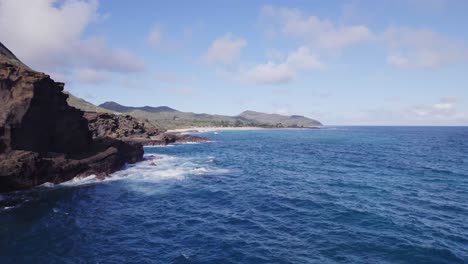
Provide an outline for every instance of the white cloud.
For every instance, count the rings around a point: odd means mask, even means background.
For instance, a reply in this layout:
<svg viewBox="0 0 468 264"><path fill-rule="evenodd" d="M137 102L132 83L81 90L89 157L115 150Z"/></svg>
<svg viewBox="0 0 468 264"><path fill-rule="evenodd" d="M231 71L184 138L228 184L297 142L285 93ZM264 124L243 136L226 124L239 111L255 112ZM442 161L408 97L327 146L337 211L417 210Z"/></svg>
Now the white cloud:
<svg viewBox="0 0 468 264"><path fill-rule="evenodd" d="M321 120L325 121L329 124L354 125L407 125L411 126L418 125L428 126L426 125L451 126L468 125L468 113L462 98L452 97L444 97L432 102L431 101L416 105L412 105L390 104L386 106L364 109L360 111L352 111L344 113L318 112L318 115L311 115Z"/></svg>
<svg viewBox="0 0 468 264"><path fill-rule="evenodd" d="M260 22L270 36L279 36L288 37L300 41L301 45L305 45L322 55L333 54L351 46L367 42L385 46L388 50L386 61L391 66L402 69L432 69L455 63L468 61L468 49L465 43L428 29L418 29L402 27L388 27L384 32L374 32L364 25L341 24L315 16L304 14L300 9L267 5L262 8L260 15ZM431 1L435 6L439 6L442 1ZM421 5L426 3L422 0Z"/></svg>
<svg viewBox="0 0 468 264"><path fill-rule="evenodd" d="M316 55L311 53L310 49L306 47L302 46L303 47L300 47L296 50L290 53L287 59L287 64L291 66L293 68L297 70L312 70L323 69L324 67L322 63L321 63Z"/></svg>
<svg viewBox="0 0 468 264"><path fill-rule="evenodd" d="M78 41L84 30L97 14L98 5L97 1L65 1L57 8L55 1L45 0L30 1L24 0L2 0L0 3L0 31L2 35L2 41L21 58L32 64L43 63L53 53L63 53L70 52L72 48L70 44Z"/></svg>
<svg viewBox="0 0 468 264"><path fill-rule="evenodd" d="M265 64L260 64L256 66L247 73L247 77L252 80L259 83L268 84L279 84L286 83L292 80L296 75L296 73L288 64L284 63L280 64L276 64L272 62L268 62Z"/></svg>
<svg viewBox="0 0 468 264"><path fill-rule="evenodd" d="M277 63L270 61L264 64L259 64L247 72L247 78L255 82L265 84L282 84L287 83L294 79L300 71L307 71L324 69L324 65L319 60L316 55L312 54L309 48L303 46L294 51L289 54L285 62L281 63Z"/></svg>
<svg viewBox="0 0 468 264"><path fill-rule="evenodd" d="M204 57L209 63L216 64L220 64L229 65L233 63L238 60L242 49L247 45L247 41L245 39L234 36L230 32L225 35L217 39L213 42L204 56Z"/></svg>
<svg viewBox="0 0 468 264"><path fill-rule="evenodd" d="M84 83L97 84L102 83L108 80L108 76L104 73L93 70L93 69L86 68L84 69L80 69L75 71L75 77L74 79L79 82Z"/></svg>
<svg viewBox="0 0 468 264"><path fill-rule="evenodd" d="M162 30L157 26L155 26L150 32L148 36L148 42L153 48L157 48L161 43L162 39Z"/></svg>
<svg viewBox="0 0 468 264"><path fill-rule="evenodd" d="M144 63L126 50L110 48L102 38L83 39L83 34L86 28L101 15L98 11L98 0L68 0L64 1L44 0L1 0L0 5L0 37L3 43L15 53L22 61L36 69L51 72L73 72L75 68L95 68L101 70L121 72L132 72L144 70Z"/></svg>
<svg viewBox="0 0 468 264"><path fill-rule="evenodd" d="M448 97L442 98L437 102L432 104L419 105L411 107L405 111L404 115L405 119L414 120L414 122L424 122L427 124L463 124L468 122L468 114L461 112L458 108L459 99L452 97Z"/></svg>
<svg viewBox="0 0 468 264"><path fill-rule="evenodd" d="M271 35L280 35L297 38L306 42L308 46L315 48L330 50L338 50L369 40L373 35L365 25L337 25L330 21L321 19L315 16L309 16L305 15L298 9L294 8L278 7L267 5L262 8L260 16L262 23L266 26L267 32Z"/></svg>
<svg viewBox="0 0 468 264"><path fill-rule="evenodd" d="M145 66L143 61L124 49L116 48L110 48L106 46L106 41L102 38L92 38L79 43L75 52L75 56L78 55L74 59L97 69L123 73L128 72L139 72L144 70Z"/></svg>
<svg viewBox="0 0 468 264"><path fill-rule="evenodd" d="M389 51L387 58L387 63L397 68L405 69L424 68L435 68L450 64L468 60L468 50L462 42L451 39L448 37L428 29L416 29L400 27L389 27L382 35L381 39L383 40Z"/></svg>
<svg viewBox="0 0 468 264"><path fill-rule="evenodd" d="M439 110L449 110L454 108L455 107L453 103L444 103L440 102L442 103L437 103L433 105L433 108Z"/></svg>
<svg viewBox="0 0 468 264"><path fill-rule="evenodd" d="M391 54L387 56L387 63L395 67L400 68L410 68L410 63L409 61L406 57L399 54Z"/></svg>

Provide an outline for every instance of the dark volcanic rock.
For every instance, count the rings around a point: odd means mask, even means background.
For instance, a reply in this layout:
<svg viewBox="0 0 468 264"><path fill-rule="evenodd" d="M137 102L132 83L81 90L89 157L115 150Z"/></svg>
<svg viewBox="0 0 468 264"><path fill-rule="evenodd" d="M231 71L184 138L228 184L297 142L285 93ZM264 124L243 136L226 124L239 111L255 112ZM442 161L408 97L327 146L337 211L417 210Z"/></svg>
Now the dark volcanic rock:
<svg viewBox="0 0 468 264"><path fill-rule="evenodd" d="M87 120L83 116L83 112L67 105L67 95L63 93L64 84L55 82L46 74L33 71L22 63L5 47L0 42L0 191L9 191L29 188L47 182L57 183L69 180L76 176L93 174L104 176L119 169L127 162L135 162L141 160L143 155L143 147L137 142L129 142L111 138L105 138L93 139Z"/></svg>
<svg viewBox="0 0 468 264"><path fill-rule="evenodd" d="M84 117L87 119L89 128L91 131L94 137L101 137L108 136L116 138L150 138L151 136L155 136L163 132L151 125L151 124L142 122L129 115L119 115L107 113L85 112Z"/></svg>
<svg viewBox="0 0 468 264"><path fill-rule="evenodd" d="M137 142L147 146L156 145L164 145L178 143L201 142L205 142L210 141L206 138L196 136L173 133L165 133L148 123L142 122L135 118L129 115L120 115L105 113L86 112L84 116L88 121L88 126L92 133L94 138L98 138L108 136L129 141Z"/></svg>
<svg viewBox="0 0 468 264"><path fill-rule="evenodd" d="M142 143L147 146L156 145L178 144L183 143L198 143L209 142L209 139L202 137L185 134L173 133L163 133L163 134L153 137L149 138L151 139L146 141Z"/></svg>

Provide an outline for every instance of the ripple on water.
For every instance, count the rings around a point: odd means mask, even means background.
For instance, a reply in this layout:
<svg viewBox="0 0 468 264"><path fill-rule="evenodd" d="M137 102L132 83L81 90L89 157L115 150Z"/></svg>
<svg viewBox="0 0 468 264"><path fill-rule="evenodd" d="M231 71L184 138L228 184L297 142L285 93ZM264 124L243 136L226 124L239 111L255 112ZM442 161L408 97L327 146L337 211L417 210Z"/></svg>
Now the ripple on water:
<svg viewBox="0 0 468 264"><path fill-rule="evenodd" d="M341 129L224 132L216 135L216 141L209 144L180 145L169 147L145 148L145 161L128 167L103 181L88 177L57 185L48 184L27 192L0 195L0 263L300 263L467 263L468 220L468 174L466 128L347 128Z"/></svg>

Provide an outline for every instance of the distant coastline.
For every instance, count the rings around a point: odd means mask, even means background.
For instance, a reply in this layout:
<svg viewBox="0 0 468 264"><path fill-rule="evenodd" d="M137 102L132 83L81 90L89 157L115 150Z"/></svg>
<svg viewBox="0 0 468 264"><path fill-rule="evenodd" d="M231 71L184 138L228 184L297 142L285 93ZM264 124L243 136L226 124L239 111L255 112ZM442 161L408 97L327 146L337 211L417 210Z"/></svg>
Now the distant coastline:
<svg viewBox="0 0 468 264"><path fill-rule="evenodd" d="M167 130L166 132L169 133L178 133L199 132L206 132L225 131L237 131L246 130L244 131L251 130L263 130L267 128L257 127L190 127L188 128L183 128Z"/></svg>
<svg viewBox="0 0 468 264"><path fill-rule="evenodd" d="M201 132L205 132L226 131L243 131L260 130L264 130L279 129L283 130L288 129L317 129L321 127L315 127L293 128L276 128L254 127L250 126L248 127L197 127L183 128L167 130L166 132L169 133L183 133L196 132L196 133Z"/></svg>

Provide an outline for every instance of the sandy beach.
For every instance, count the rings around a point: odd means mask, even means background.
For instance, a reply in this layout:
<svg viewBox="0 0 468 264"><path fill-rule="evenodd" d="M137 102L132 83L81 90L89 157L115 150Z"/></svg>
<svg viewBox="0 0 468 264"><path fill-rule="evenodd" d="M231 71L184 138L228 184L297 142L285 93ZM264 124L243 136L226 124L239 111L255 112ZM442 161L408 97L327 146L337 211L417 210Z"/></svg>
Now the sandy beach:
<svg viewBox="0 0 468 264"><path fill-rule="evenodd" d="M190 127L192 128L188 128L178 129L169 130L166 132L173 133L177 133L196 132L204 132L223 131L231 131L250 130L262 130L266 128L256 127Z"/></svg>

